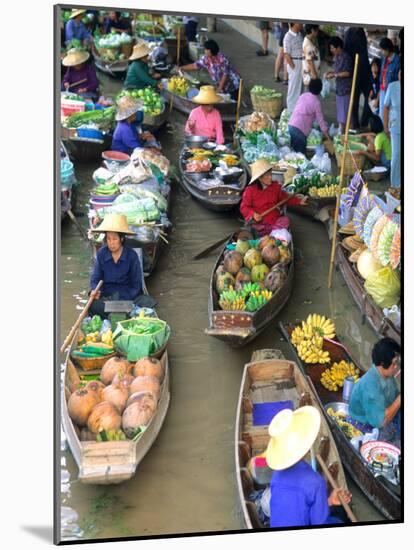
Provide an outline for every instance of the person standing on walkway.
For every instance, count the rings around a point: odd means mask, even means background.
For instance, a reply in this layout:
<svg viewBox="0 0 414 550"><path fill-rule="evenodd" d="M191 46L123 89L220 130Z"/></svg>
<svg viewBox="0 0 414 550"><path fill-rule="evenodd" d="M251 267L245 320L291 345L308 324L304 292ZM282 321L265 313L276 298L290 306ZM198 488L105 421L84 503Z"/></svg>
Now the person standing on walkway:
<svg viewBox="0 0 414 550"><path fill-rule="evenodd" d="M401 68L398 74L398 80L389 84L384 101L384 129L386 133L391 139L391 147L392 151L391 162L391 188L399 188L401 183L400 147L401 133L401 87L400 83L401 73Z"/></svg>
<svg viewBox="0 0 414 550"><path fill-rule="evenodd" d="M199 18L194 16L185 16L183 17L183 21L185 28L185 35L188 42L196 42L197 31L198 21L199 23Z"/></svg>
<svg viewBox="0 0 414 550"><path fill-rule="evenodd" d="M398 74L400 67L400 61L399 56L394 53L394 46L392 42L389 38L382 38L379 45L380 47L382 56L380 78L380 88L379 113L384 123L383 113L384 111L384 102L387 89L389 84L398 80Z"/></svg>
<svg viewBox="0 0 414 550"><path fill-rule="evenodd" d="M369 96L369 106L373 114L378 115L379 113L379 102L380 80L380 76L381 60L378 58L374 58L371 63L371 82Z"/></svg>
<svg viewBox="0 0 414 550"><path fill-rule="evenodd" d="M369 118L371 114L370 111L368 101L371 85L371 73L368 55L367 39L363 27L349 27L345 33L344 40L344 49L351 57L354 64L356 54L359 55L358 69L355 86L355 92L352 111L352 126L355 130L360 128L359 117L360 95L363 94L364 98L364 104L361 119L361 125L365 127L368 125Z"/></svg>
<svg viewBox="0 0 414 550"><path fill-rule="evenodd" d="M302 23L290 23L290 29L286 34L283 41L284 55L287 63L288 79L287 106L288 111L292 113L301 92L302 80L302 65L301 61L303 60L303 40L301 32L303 27Z"/></svg>
<svg viewBox="0 0 414 550"><path fill-rule="evenodd" d="M267 56L268 54L269 29L270 31L271 29L271 25L269 21L258 21L256 26L260 29L261 35L262 46L261 49L257 50L256 53L259 56Z"/></svg>
<svg viewBox="0 0 414 550"><path fill-rule="evenodd" d="M278 40L279 50L278 48L278 53L275 59L275 81L280 82L282 81L279 75L283 66L283 84L288 84L287 65L284 55L283 41L285 36L289 29L288 23L284 22L280 22L279 24L275 24L275 35Z"/></svg>
<svg viewBox="0 0 414 550"><path fill-rule="evenodd" d="M329 47L331 52L334 57L334 61L333 66L334 70L327 72L325 76L329 79L336 78L336 95L337 119L342 133L344 132L346 123L350 99L350 95L352 84L352 72L353 64L351 56L343 50L343 42L341 38L334 36L329 41Z"/></svg>
<svg viewBox="0 0 414 550"><path fill-rule="evenodd" d="M303 54L302 71L303 83L305 87L308 87L311 79L318 79L320 75L320 67L321 61L318 43L318 39L319 25L305 24L305 37L303 43Z"/></svg>

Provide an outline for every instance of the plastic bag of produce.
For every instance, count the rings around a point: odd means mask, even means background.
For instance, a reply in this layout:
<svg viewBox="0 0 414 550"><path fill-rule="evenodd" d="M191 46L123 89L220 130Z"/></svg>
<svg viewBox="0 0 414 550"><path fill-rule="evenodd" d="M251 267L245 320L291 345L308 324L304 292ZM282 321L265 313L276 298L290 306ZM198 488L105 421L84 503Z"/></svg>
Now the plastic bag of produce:
<svg viewBox="0 0 414 550"><path fill-rule="evenodd" d="M113 339L116 350L125 355L129 361L136 361L141 358L155 354L158 351L165 345L169 338L170 334L170 328L165 321L155 318L140 317L126 320L118 323L113 335Z"/></svg>
<svg viewBox="0 0 414 550"><path fill-rule="evenodd" d="M322 89L320 94L322 98L327 98L330 92L330 82L324 75L322 83Z"/></svg>
<svg viewBox="0 0 414 550"><path fill-rule="evenodd" d="M93 175L93 179L95 183L100 184L104 184L106 183L112 178L113 174L111 171L106 169L102 167L101 167L94 171Z"/></svg>
<svg viewBox="0 0 414 550"><path fill-rule="evenodd" d="M312 165L321 172L324 172L330 174L332 169L331 160L328 153L323 153L323 149L318 149L316 153L311 160Z"/></svg>
<svg viewBox="0 0 414 550"><path fill-rule="evenodd" d="M400 276L388 266L374 272L370 275L369 275L364 284L365 289L371 296L377 305L382 308L390 308L400 302Z"/></svg>

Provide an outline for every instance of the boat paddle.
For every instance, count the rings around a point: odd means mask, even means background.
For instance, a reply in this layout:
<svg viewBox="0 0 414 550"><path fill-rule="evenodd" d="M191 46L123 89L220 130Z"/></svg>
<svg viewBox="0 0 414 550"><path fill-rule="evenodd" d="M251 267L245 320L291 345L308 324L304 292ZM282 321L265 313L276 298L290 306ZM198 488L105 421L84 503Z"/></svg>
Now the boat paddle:
<svg viewBox="0 0 414 550"><path fill-rule="evenodd" d="M68 215L71 220L75 225L79 231L84 240L86 241L92 246L91 240L89 239L87 234L77 220L71 209L68 209L67 212Z"/></svg>
<svg viewBox="0 0 414 550"><path fill-rule="evenodd" d="M92 291L87 303L82 311L79 316L77 320L71 329L60 349L60 353L63 353L68 345L71 341L76 331L79 327L83 319L85 318L92 303L95 298L94 294L99 291L103 284L103 280L100 280L97 285L93 292Z"/></svg>
<svg viewBox="0 0 414 550"><path fill-rule="evenodd" d="M84 78L71 84L67 87L67 89L77 86L85 82L87 82L87 78Z"/></svg>
<svg viewBox="0 0 414 550"><path fill-rule="evenodd" d="M338 486L331 474L326 464L319 453L317 452L316 457L327 479L331 485L334 490L337 491L337 495L351 522L354 523L358 522L357 518L353 513L348 503L347 504L342 496Z"/></svg>
<svg viewBox="0 0 414 550"><path fill-rule="evenodd" d="M193 260L198 260L203 258L207 256L207 255L229 239L234 233L233 232L211 245L195 256L194 255ZM264 216L283 205L291 198L296 194L292 194L287 197L275 205L268 209L261 215ZM254 223L251 219L248 223Z"/></svg>

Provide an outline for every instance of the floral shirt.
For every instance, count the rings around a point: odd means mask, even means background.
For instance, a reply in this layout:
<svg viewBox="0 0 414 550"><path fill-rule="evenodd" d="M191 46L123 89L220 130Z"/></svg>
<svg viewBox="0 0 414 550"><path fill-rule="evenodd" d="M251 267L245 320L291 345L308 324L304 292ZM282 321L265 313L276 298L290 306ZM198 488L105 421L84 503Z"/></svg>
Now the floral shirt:
<svg viewBox="0 0 414 550"><path fill-rule="evenodd" d="M336 95L341 96L349 95L351 91L352 84L352 80L353 62L351 56L347 52L343 50L340 54L334 57L333 68L335 73L345 72L349 72L351 76L347 77L336 77Z"/></svg>
<svg viewBox="0 0 414 550"><path fill-rule="evenodd" d="M215 56L209 57L205 55L196 62L197 68L202 69L200 68L206 69L217 87L219 85L222 77L226 75L228 77L223 90L226 93L230 93L239 88L240 76L230 63L229 59L223 54L220 52Z"/></svg>

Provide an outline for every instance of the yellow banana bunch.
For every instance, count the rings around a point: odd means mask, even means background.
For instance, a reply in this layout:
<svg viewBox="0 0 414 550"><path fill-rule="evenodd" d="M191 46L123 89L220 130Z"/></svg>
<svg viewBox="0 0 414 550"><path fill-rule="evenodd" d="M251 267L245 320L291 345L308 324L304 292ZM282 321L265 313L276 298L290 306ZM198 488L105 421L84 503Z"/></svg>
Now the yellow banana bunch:
<svg viewBox="0 0 414 550"><path fill-rule="evenodd" d="M310 326L312 328L323 337L333 339L335 336L335 326L332 320L323 316L314 313L309 315L306 321L306 325Z"/></svg>
<svg viewBox="0 0 414 550"><path fill-rule="evenodd" d="M324 337L331 338L335 337L335 327L332 321L324 316L317 314L310 314L306 320L299 325L295 327L291 334L291 342L296 347L299 356L305 363L312 364L323 364L331 362L329 352L323 350Z"/></svg>
<svg viewBox="0 0 414 550"><path fill-rule="evenodd" d="M187 93L190 87L189 83L188 82L185 78L177 76L172 76L174 77L171 77L168 83L168 90L178 95L182 96L186 96Z"/></svg>
<svg viewBox="0 0 414 550"><path fill-rule="evenodd" d="M261 292L261 296L265 298L268 302L272 297L272 292L268 290L262 290Z"/></svg>
<svg viewBox="0 0 414 550"><path fill-rule="evenodd" d="M317 197L321 198L326 197L335 197L337 194L338 190L338 186L336 185L331 185L322 188L312 187L309 190L309 195L312 197Z"/></svg>
<svg viewBox="0 0 414 550"><path fill-rule="evenodd" d="M106 330L108 331L103 332L101 336L101 340L102 342L112 346L113 344L113 334L111 329Z"/></svg>
<svg viewBox="0 0 414 550"><path fill-rule="evenodd" d="M343 386L345 378L351 375L356 382L359 377L359 369L357 369L353 363L349 363L343 360L342 361L333 363L333 365L322 373L321 380L322 385L327 389L331 391L336 391Z"/></svg>
<svg viewBox="0 0 414 550"><path fill-rule="evenodd" d="M220 299L219 303L220 307L222 310L231 311L243 311L246 309L246 305L245 301L243 297L238 297L238 298L232 301L225 299Z"/></svg>

